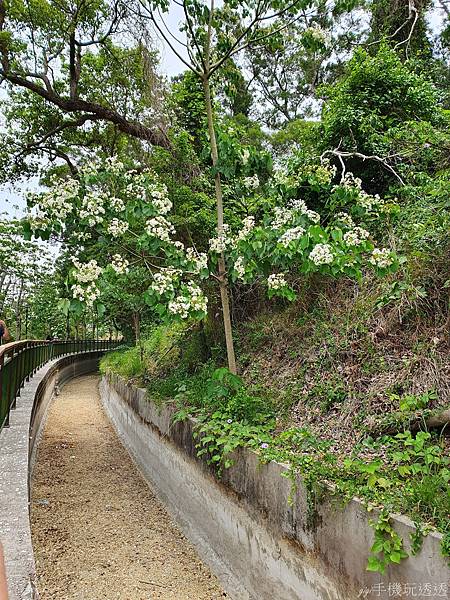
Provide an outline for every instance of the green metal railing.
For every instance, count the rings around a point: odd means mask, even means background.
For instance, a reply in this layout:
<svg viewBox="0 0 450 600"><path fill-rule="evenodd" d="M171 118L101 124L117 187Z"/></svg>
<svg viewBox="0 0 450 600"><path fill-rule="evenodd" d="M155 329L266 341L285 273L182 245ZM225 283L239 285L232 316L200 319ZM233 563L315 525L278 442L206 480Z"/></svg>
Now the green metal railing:
<svg viewBox="0 0 450 600"><path fill-rule="evenodd" d="M17 399L24 384L36 371L48 361L65 355L106 351L114 348L122 342L110 340L73 340L61 341L25 340L0 346L0 431L5 427L9 426L9 418L10 410L15 408Z"/></svg>

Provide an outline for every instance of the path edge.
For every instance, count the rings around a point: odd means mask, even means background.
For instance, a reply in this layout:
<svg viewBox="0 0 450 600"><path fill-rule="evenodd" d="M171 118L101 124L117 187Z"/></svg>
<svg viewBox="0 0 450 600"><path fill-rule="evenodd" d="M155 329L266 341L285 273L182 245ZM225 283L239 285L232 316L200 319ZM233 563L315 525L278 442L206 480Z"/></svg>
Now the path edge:
<svg viewBox="0 0 450 600"><path fill-rule="evenodd" d="M36 570L32 543L30 521L30 504L32 476L37 450L51 402L60 389L69 381L81 375L98 371L99 361L104 351L92 351L60 357L47 363L36 372L24 386L17 400L16 408L10 412L10 426L0 431L0 539L4 548L9 600L39 600L39 595L36 582Z"/></svg>

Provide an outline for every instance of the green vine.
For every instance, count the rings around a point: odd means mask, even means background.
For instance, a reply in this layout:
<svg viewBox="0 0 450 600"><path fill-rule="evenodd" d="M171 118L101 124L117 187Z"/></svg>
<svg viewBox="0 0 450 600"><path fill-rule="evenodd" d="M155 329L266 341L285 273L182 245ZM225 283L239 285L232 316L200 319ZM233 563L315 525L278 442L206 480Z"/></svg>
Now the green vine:
<svg viewBox="0 0 450 600"><path fill-rule="evenodd" d="M402 559L409 557L403 546L403 541L391 525L391 517L387 511L382 511L377 521L369 520L370 525L374 528L375 535L375 539L368 559L367 570L377 572L384 574L387 566L393 563L398 565Z"/></svg>

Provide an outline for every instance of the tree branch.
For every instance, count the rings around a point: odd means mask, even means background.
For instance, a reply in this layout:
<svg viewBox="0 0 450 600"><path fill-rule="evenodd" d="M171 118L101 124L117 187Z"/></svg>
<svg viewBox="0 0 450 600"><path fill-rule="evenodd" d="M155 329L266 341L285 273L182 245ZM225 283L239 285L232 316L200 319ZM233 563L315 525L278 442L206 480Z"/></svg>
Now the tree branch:
<svg viewBox="0 0 450 600"><path fill-rule="evenodd" d="M155 130L134 121L130 121L115 110L96 103L77 98L65 98L60 96L52 90L51 91L17 74L6 71L2 68L0 74L4 79L15 85L25 88L41 97L59 108L66 113L72 113L76 112L85 113L89 113L89 118L93 116L95 120L104 120L117 125L118 129L122 132L160 147L169 148L171 145L167 135L159 130Z"/></svg>
<svg viewBox="0 0 450 600"><path fill-rule="evenodd" d="M365 155L359 152L354 152L340 151L338 148L333 150L328 150L323 153L320 158L323 159L327 155L336 156L340 161L343 169L342 173L345 174L345 164L343 160L345 158L357 157L362 159L363 161L368 160L373 160L378 162L381 164L395 176L400 183L404 186L406 185L402 178L395 170L386 160L376 155Z"/></svg>

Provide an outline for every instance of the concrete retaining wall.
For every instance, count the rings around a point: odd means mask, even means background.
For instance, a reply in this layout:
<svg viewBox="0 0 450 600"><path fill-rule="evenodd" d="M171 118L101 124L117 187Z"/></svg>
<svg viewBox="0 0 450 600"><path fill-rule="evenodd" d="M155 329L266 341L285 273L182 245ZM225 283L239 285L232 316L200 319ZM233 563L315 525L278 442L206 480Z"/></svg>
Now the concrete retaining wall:
<svg viewBox="0 0 450 600"><path fill-rule="evenodd" d="M29 515L29 492L31 476L36 452L37 442L42 431L49 405L57 387L61 388L66 382L74 377L97 370L100 356L104 353L90 352L79 355L72 355L53 360L40 369L25 385L17 402L17 408L10 413L10 427L2 430L0 434L0 539L4 547L10 600L29 600L39 598L35 586L35 568L31 538Z"/></svg>
<svg viewBox="0 0 450 600"><path fill-rule="evenodd" d="M236 454L234 466L225 471L222 481L218 481L205 463L196 458L192 434L193 422L172 424L173 408L165 405L161 410L149 400L145 390L129 387L115 375L102 378L100 389L103 404L124 443L148 480L198 551L203 560L216 572L225 588L235 600L353 600L357 598L430 597L428 589L434 590L434 597L448 597L441 592L448 589L450 571L440 552L441 535L431 534L425 538L421 552L388 569L385 576L366 571L366 561L374 538L366 510L356 498L342 509L329 499L318 507L316 523L312 528L307 521L307 496L301 480L294 498L289 502L291 482L282 475L286 467L275 462L261 466L255 453L243 449ZM409 549L409 536L415 526L407 519L400 516L394 520L394 525L405 541L405 548Z"/></svg>

